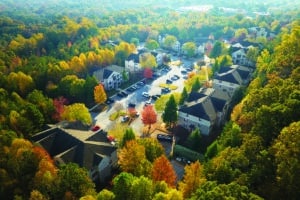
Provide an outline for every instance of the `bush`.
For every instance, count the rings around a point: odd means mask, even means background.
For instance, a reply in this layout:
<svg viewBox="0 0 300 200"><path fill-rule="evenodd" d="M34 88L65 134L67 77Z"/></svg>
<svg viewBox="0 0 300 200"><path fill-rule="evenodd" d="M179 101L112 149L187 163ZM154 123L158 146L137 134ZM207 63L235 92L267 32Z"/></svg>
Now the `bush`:
<svg viewBox="0 0 300 200"><path fill-rule="evenodd" d="M204 161L204 156L201 154L197 152L187 148L180 145L175 145L174 150L174 155L181 157L183 157L189 160L194 162L195 161L199 160L200 162Z"/></svg>

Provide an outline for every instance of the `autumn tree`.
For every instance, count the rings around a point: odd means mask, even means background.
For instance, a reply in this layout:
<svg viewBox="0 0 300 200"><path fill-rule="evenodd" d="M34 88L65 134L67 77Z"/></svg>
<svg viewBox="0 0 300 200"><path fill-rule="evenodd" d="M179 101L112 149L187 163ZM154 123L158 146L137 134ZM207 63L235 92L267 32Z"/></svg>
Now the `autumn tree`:
<svg viewBox="0 0 300 200"><path fill-rule="evenodd" d="M104 200L102 199L109 200L115 200L115 194L113 192L106 189L102 189L98 194L97 193L96 200Z"/></svg>
<svg viewBox="0 0 300 200"><path fill-rule="evenodd" d="M58 187L57 198L60 199L66 198L68 196L74 198L79 198L85 195L89 194L94 195L95 193L95 185L90 178L86 169L82 168L80 168L77 164L73 163L69 163L61 166L58 172Z"/></svg>
<svg viewBox="0 0 300 200"><path fill-rule="evenodd" d="M181 182L179 182L179 190L182 192L185 199L190 198L193 193L198 189L200 185L206 182L206 178L204 172L204 168L199 161L196 161L196 162L189 164L191 165L186 165L184 169L184 176Z"/></svg>
<svg viewBox="0 0 300 200"><path fill-rule="evenodd" d="M154 160L152 171L152 179L155 181L164 181L171 187L175 187L176 181L176 174L170 162L166 157L167 156L163 155Z"/></svg>
<svg viewBox="0 0 300 200"><path fill-rule="evenodd" d="M78 103L74 103L76 104L69 105L64 107L64 110L61 116L62 118L62 120L66 120L72 122L80 121L84 124L86 125L90 125L92 123L92 119L89 111L85 106L84 104Z"/></svg>
<svg viewBox="0 0 300 200"><path fill-rule="evenodd" d="M138 140L138 143L144 146L145 148L145 152L147 160L148 160L152 163L155 159L161 156L164 152L163 146L161 144L157 139L151 138L143 138Z"/></svg>
<svg viewBox="0 0 300 200"><path fill-rule="evenodd" d="M130 173L125 172L121 172L120 174L113 179L113 190L112 190L115 195L115 199L118 200L130 200L131 196L131 189L132 181L133 181L135 177Z"/></svg>
<svg viewBox="0 0 300 200"><path fill-rule="evenodd" d="M155 111L153 106L152 105L148 105L144 107L142 112L141 115L142 118L141 119L144 125L147 126L148 126L148 130L147 134L150 134L151 126L151 125L156 123L157 119L157 115Z"/></svg>
<svg viewBox="0 0 300 200"><path fill-rule="evenodd" d="M162 115L163 122L167 124L167 126L171 126L172 127L176 124L178 119L177 108L177 104L175 100L174 95L172 94L166 104L164 111Z"/></svg>
<svg viewBox="0 0 300 200"><path fill-rule="evenodd" d="M152 69L147 67L147 68L144 69L144 73L143 73L145 78L150 79L148 78L152 78L153 74L153 73Z"/></svg>
<svg viewBox="0 0 300 200"><path fill-rule="evenodd" d="M107 96L104 88L102 84L97 84L99 85L95 86L94 91L94 97L95 101L97 104L101 104L103 103L107 100Z"/></svg>
<svg viewBox="0 0 300 200"><path fill-rule="evenodd" d="M196 53L196 44L193 42L187 42L183 44L182 49L188 57L193 57Z"/></svg>
<svg viewBox="0 0 300 200"><path fill-rule="evenodd" d="M163 46L168 49L172 48L172 47L175 43L177 40L177 38L175 36L171 35L167 35L164 40L163 42Z"/></svg>
<svg viewBox="0 0 300 200"><path fill-rule="evenodd" d="M143 145L138 144L136 140L130 140L126 142L125 146L118 151L118 164L119 164L122 171L134 174L134 175L137 174L137 171L136 171L138 167L144 159L146 159L145 153L145 149Z"/></svg>
<svg viewBox="0 0 300 200"><path fill-rule="evenodd" d="M151 53L144 53L140 55L140 63L141 67L146 68L153 68L157 66L156 59Z"/></svg>
<svg viewBox="0 0 300 200"><path fill-rule="evenodd" d="M299 178L300 164L300 153L299 149L300 143L300 122L295 122L284 128L281 132L278 138L273 145L272 148L274 151L276 166L276 170L277 184L279 185L280 191L276 192L279 198L296 199L299 197L300 177Z"/></svg>

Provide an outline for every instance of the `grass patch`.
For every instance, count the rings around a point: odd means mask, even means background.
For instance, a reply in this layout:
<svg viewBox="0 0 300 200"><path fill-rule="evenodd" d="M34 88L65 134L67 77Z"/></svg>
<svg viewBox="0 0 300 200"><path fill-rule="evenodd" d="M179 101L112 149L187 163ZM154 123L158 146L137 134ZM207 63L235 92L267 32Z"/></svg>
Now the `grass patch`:
<svg viewBox="0 0 300 200"><path fill-rule="evenodd" d="M110 120L113 121L117 120L120 116L125 116L127 114L126 111L122 110L121 111L117 111L111 114L109 117Z"/></svg>
<svg viewBox="0 0 300 200"><path fill-rule="evenodd" d="M159 111L164 111L165 107L166 104L169 99L171 94L166 94L164 95L163 95L159 98L156 100L155 105L154 105L156 110ZM177 92L172 93L174 96L175 100L177 103L178 104L181 94Z"/></svg>
<svg viewBox="0 0 300 200"><path fill-rule="evenodd" d="M171 90L175 90L179 87L178 86L171 84L164 83L160 83L159 86L159 87L164 88L169 88Z"/></svg>

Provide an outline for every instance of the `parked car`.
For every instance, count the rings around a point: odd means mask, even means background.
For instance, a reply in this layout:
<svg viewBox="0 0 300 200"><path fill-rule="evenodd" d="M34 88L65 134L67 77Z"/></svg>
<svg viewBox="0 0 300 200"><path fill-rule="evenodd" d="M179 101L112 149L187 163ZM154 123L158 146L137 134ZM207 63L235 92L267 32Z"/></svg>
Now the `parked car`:
<svg viewBox="0 0 300 200"><path fill-rule="evenodd" d="M124 97L128 96L128 94L126 92L122 91L120 92L123 96Z"/></svg>
<svg viewBox="0 0 300 200"><path fill-rule="evenodd" d="M161 141L165 141L172 142L173 140L173 136L172 135L164 134L157 134L157 139Z"/></svg>
<svg viewBox="0 0 300 200"><path fill-rule="evenodd" d="M143 96L147 98L149 98L150 97L149 93L145 92L143 92L142 95Z"/></svg>
<svg viewBox="0 0 300 200"><path fill-rule="evenodd" d="M157 95L153 95L152 98L154 100L156 100L162 95L158 94Z"/></svg>
<svg viewBox="0 0 300 200"><path fill-rule="evenodd" d="M114 100L110 98L107 98L106 102L104 103L109 104L115 103L114 102Z"/></svg>
<svg viewBox="0 0 300 200"><path fill-rule="evenodd" d="M129 102L128 107L133 108L135 108L136 104L132 103L130 103Z"/></svg>
<svg viewBox="0 0 300 200"><path fill-rule="evenodd" d="M128 121L129 121L129 116L126 115L122 117L121 122L124 123Z"/></svg>
<svg viewBox="0 0 300 200"><path fill-rule="evenodd" d="M93 126L91 129L94 133L95 132L101 130L101 127L98 125Z"/></svg>
<svg viewBox="0 0 300 200"><path fill-rule="evenodd" d="M169 93L170 91L170 89L168 88L162 88L161 91L163 93Z"/></svg>
<svg viewBox="0 0 300 200"><path fill-rule="evenodd" d="M136 85L140 86L144 86L146 84L144 82L140 81L141 82L137 82Z"/></svg>
<svg viewBox="0 0 300 200"><path fill-rule="evenodd" d="M182 70L181 73L183 74L187 74L187 71L186 70Z"/></svg>
<svg viewBox="0 0 300 200"><path fill-rule="evenodd" d="M174 82L172 80L168 79L166 81L167 84L172 84Z"/></svg>

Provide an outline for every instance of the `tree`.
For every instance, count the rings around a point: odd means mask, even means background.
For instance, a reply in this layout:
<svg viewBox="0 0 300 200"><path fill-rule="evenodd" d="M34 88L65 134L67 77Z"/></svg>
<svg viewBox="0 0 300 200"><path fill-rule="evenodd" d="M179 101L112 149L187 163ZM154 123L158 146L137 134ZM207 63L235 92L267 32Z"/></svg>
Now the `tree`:
<svg viewBox="0 0 300 200"><path fill-rule="evenodd" d="M153 164L152 173L152 179L155 181L165 181L168 185L170 187L175 187L176 181L176 174L170 162L166 157L164 154L156 159L155 160Z"/></svg>
<svg viewBox="0 0 300 200"><path fill-rule="evenodd" d="M216 41L210 53L210 57L215 58L216 58L222 54L222 42L218 41Z"/></svg>
<svg viewBox="0 0 300 200"><path fill-rule="evenodd" d="M130 188L131 195L131 199L140 200L152 200L153 192L153 185L151 180L150 179L143 176L137 178L135 178L131 184L131 190Z"/></svg>
<svg viewBox="0 0 300 200"><path fill-rule="evenodd" d="M147 126L148 126L148 134L150 134L151 126L151 125L156 123L157 119L157 115L155 111L153 106L152 105L148 105L144 107L142 112L141 114L142 118L141 119L144 125Z"/></svg>
<svg viewBox="0 0 300 200"><path fill-rule="evenodd" d="M57 193L57 197L58 199L62 199L68 195L72 196L74 198L79 198L83 196L88 194L93 195L95 194L95 185L89 177L87 169L81 168L76 164L74 163L70 163L60 166L58 173L58 186L59 192Z"/></svg>
<svg viewBox="0 0 300 200"><path fill-rule="evenodd" d="M189 164L191 165L186 165L184 169L184 176L181 182L179 182L179 190L182 192L185 199L190 198L193 193L203 184L206 182L206 178L204 172L204 168L199 161L196 161L196 162Z"/></svg>
<svg viewBox="0 0 300 200"><path fill-rule="evenodd" d="M203 142L201 142L201 138L202 138L199 128L197 128L191 132L187 139L185 143L185 147L186 146L191 149L195 151L201 151L199 150L203 149Z"/></svg>
<svg viewBox="0 0 300 200"><path fill-rule="evenodd" d="M152 78L153 74L153 73L152 69L147 67L147 68L144 69L144 77L148 79L151 78Z"/></svg>
<svg viewBox="0 0 300 200"><path fill-rule="evenodd" d="M300 196L300 179L299 175L300 167L300 153L299 149L300 143L300 122L294 122L288 126L283 129L273 145L272 148L274 152L276 167L276 171L277 183L279 187L278 196L279 198L296 199Z"/></svg>
<svg viewBox="0 0 300 200"><path fill-rule="evenodd" d="M115 199L118 200L131 200L131 186L133 181L135 177L130 173L123 172L121 173L113 179L113 192L115 195Z"/></svg>
<svg viewBox="0 0 300 200"><path fill-rule="evenodd" d="M194 82L192 86L191 91L195 92L199 92L197 91L201 88L201 84L198 77L197 77Z"/></svg>
<svg viewBox="0 0 300 200"><path fill-rule="evenodd" d="M125 131L125 132L120 143L120 146L121 148L125 146L127 142L131 140L135 140L135 133L134 133L132 128L127 128Z"/></svg>
<svg viewBox="0 0 300 200"><path fill-rule="evenodd" d="M178 119L177 108L177 104L175 100L174 95L172 94L169 99L167 103L166 104L164 111L162 115L163 122L167 124L168 128L169 126L173 127L176 123Z"/></svg>
<svg viewBox="0 0 300 200"><path fill-rule="evenodd" d="M127 141L124 147L118 151L118 164L119 164L122 171L134 174L134 175L137 174L137 171L136 171L138 167L144 159L146 159L145 153L145 149L143 145L138 144L136 140L131 140Z"/></svg>
<svg viewBox="0 0 300 200"><path fill-rule="evenodd" d="M103 199L108 200L114 200L115 198L115 194L113 192L106 189L101 190L98 194L97 193L96 200L105 200Z"/></svg>
<svg viewBox="0 0 300 200"><path fill-rule="evenodd" d="M67 106L64 107L64 110L61 116L62 118L62 120L66 120L71 122L80 121L84 124L86 125L90 125L92 123L92 119L89 111L85 106L85 105L80 103L77 103Z"/></svg>
<svg viewBox="0 0 300 200"><path fill-rule="evenodd" d="M146 42L145 47L150 50L154 50L158 48L159 47L159 43L156 41L152 39L148 39Z"/></svg>
<svg viewBox="0 0 300 200"><path fill-rule="evenodd" d="M172 47L175 43L177 40L177 38L175 36L171 35L167 35L164 40L163 43L164 47L168 49L172 48Z"/></svg>
<svg viewBox="0 0 300 200"><path fill-rule="evenodd" d="M187 101L188 95L186 88L187 87L184 87L181 94L179 102L179 105L183 105L185 101L186 99Z"/></svg>
<svg viewBox="0 0 300 200"><path fill-rule="evenodd" d="M260 197L259 196L252 193L250 191L246 186L242 186L235 182L233 182L229 184L218 184L215 182L211 181L207 181L197 189L197 191L192 195L193 196L189 199L194 200L219 199L247 199L260 200L264 199Z"/></svg>
<svg viewBox="0 0 300 200"><path fill-rule="evenodd" d="M193 57L196 53L196 44L193 42L186 42L188 43L184 43L182 47L182 50L186 53L188 57Z"/></svg>
<svg viewBox="0 0 300 200"><path fill-rule="evenodd" d="M151 53L144 53L140 55L140 63L141 67L146 68L153 68L157 66L156 59Z"/></svg>
<svg viewBox="0 0 300 200"><path fill-rule="evenodd" d="M99 85L95 86L94 91L94 97L95 101L97 104L101 104L103 103L107 100L107 96L104 88L102 84L97 84Z"/></svg>
<svg viewBox="0 0 300 200"><path fill-rule="evenodd" d="M152 163L155 159L161 156L164 152L163 146L161 144L157 139L151 138L143 138L138 140L138 143L144 146L145 148L145 152L147 160L148 160Z"/></svg>

